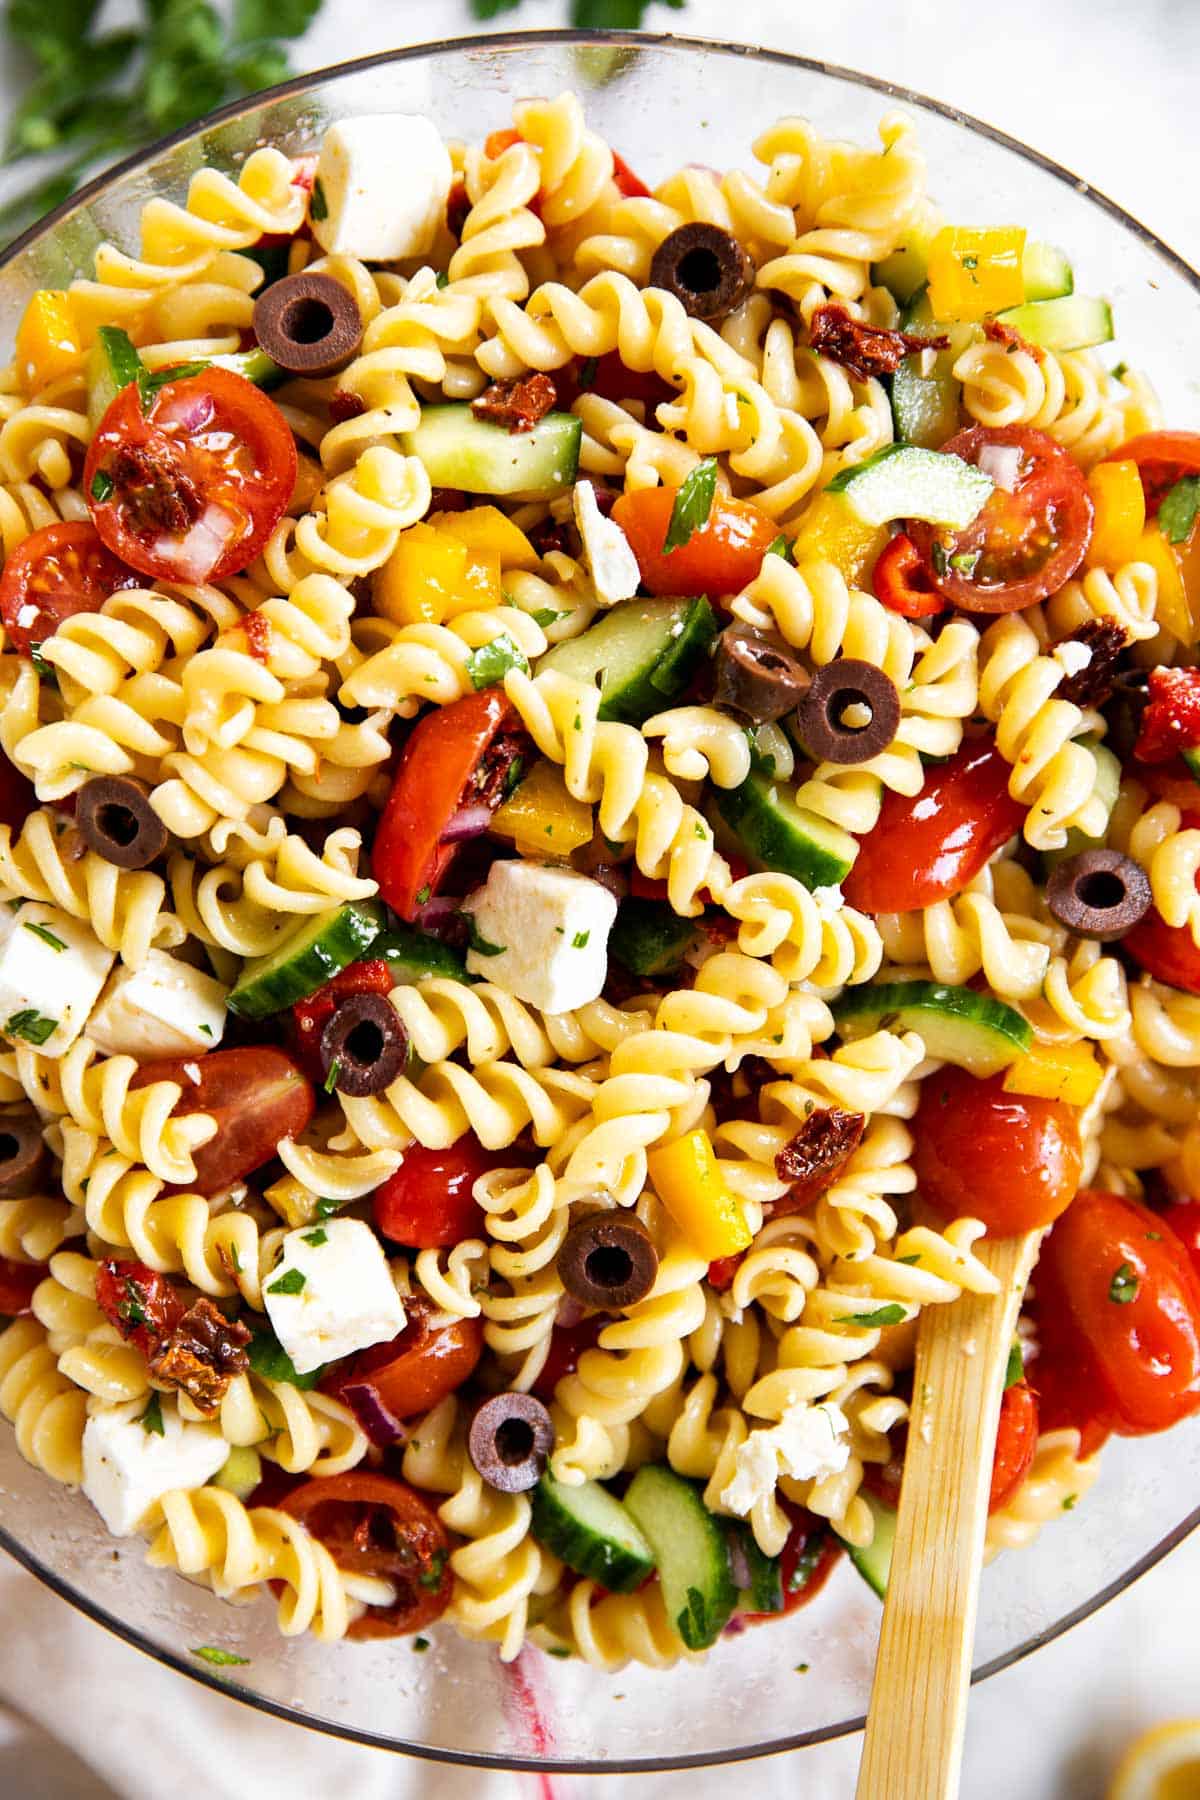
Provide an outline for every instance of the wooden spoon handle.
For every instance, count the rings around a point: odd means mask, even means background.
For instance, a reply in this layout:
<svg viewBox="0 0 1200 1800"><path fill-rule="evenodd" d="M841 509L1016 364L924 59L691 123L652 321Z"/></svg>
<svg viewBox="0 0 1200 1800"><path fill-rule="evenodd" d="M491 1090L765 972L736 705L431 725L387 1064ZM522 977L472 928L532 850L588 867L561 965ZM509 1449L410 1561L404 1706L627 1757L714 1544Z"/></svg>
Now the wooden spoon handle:
<svg viewBox="0 0 1200 1800"><path fill-rule="evenodd" d="M1041 1233L981 1244L977 1253L1001 1282L994 1296L965 1295L954 1304L926 1308L919 1329L910 1424L895 1540L857 1790L858 1800L954 1800L958 1787L993 1457L1005 1369L1028 1276L1038 1253Z"/></svg>

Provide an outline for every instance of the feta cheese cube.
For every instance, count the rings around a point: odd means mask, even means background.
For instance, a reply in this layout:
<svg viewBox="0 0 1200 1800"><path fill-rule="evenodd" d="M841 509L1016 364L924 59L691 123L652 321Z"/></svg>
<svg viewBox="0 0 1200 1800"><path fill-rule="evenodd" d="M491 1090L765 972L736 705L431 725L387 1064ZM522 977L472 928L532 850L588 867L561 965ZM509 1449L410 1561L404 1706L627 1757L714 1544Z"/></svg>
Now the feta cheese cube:
<svg viewBox="0 0 1200 1800"><path fill-rule="evenodd" d="M325 251L378 262L427 255L443 219L453 177L451 158L434 125L424 117L391 115L345 119L328 127L322 143L314 191L322 200L310 214L314 236Z"/></svg>
<svg viewBox="0 0 1200 1800"><path fill-rule="evenodd" d="M467 962L468 972L483 977L543 1012L562 1013L589 1003L601 994L606 976L608 936L617 914L616 898L601 884L577 872L511 859L492 864L486 883L463 906L474 922Z"/></svg>
<svg viewBox="0 0 1200 1800"><path fill-rule="evenodd" d="M263 1284L264 1304L273 1329L299 1374L309 1373L323 1364L395 1337L404 1327L406 1315L382 1248L369 1225L358 1219L335 1219L291 1231L283 1238L281 1258Z"/></svg>
<svg viewBox="0 0 1200 1800"><path fill-rule="evenodd" d="M720 1495L721 1503L738 1516L748 1517L759 1503L772 1495L781 1476L802 1480L818 1480L843 1471L849 1459L849 1422L840 1408L830 1403L816 1406L803 1402L787 1410L775 1426L753 1430L735 1452L735 1473Z"/></svg>
<svg viewBox="0 0 1200 1800"><path fill-rule="evenodd" d="M193 1489L207 1483L223 1465L230 1450L217 1424L182 1421L172 1404L161 1401L162 1434L143 1425L146 1402L141 1401L99 1409L87 1420L82 1439L83 1490L114 1536L127 1536L136 1531L152 1507L167 1493L176 1488Z"/></svg>
<svg viewBox="0 0 1200 1800"><path fill-rule="evenodd" d="M88 1035L103 1052L130 1055L141 1058L170 1057L213 1049L221 1042L225 1022L227 989L211 976L155 949L138 970L119 965L114 971L88 1023Z"/></svg>
<svg viewBox="0 0 1200 1800"><path fill-rule="evenodd" d="M616 522L601 513L592 482L578 481L573 492L573 505L576 522L581 536L584 554L597 595L602 604L607 606L636 596L640 580L639 566L623 530Z"/></svg>
<svg viewBox="0 0 1200 1800"><path fill-rule="evenodd" d="M0 1035L35 1045L48 1058L62 1057L83 1030L116 957L100 943L86 924L51 906L27 901L15 913L0 907Z"/></svg>

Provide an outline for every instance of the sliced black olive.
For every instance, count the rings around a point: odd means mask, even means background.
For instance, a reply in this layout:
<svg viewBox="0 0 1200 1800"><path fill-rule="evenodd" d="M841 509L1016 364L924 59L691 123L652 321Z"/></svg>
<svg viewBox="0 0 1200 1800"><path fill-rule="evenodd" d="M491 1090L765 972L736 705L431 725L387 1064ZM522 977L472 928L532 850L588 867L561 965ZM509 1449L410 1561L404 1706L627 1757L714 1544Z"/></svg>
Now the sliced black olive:
<svg viewBox="0 0 1200 1800"><path fill-rule="evenodd" d="M329 1086L350 1097L362 1097L383 1091L403 1072L407 1055L407 1034L388 998L379 994L361 994L344 999L324 1025L319 1046L321 1062Z"/></svg>
<svg viewBox="0 0 1200 1800"><path fill-rule="evenodd" d="M47 1163L47 1152L39 1122L34 1113L30 1111L0 1115L0 1199L20 1198L37 1191Z"/></svg>
<svg viewBox="0 0 1200 1800"><path fill-rule="evenodd" d="M895 736L901 717L901 702L895 685L884 672L863 660L842 657L822 667L814 675L797 714L798 729L806 750L814 759L846 766L867 762L887 748Z"/></svg>
<svg viewBox="0 0 1200 1800"><path fill-rule="evenodd" d="M1146 872L1135 860L1114 850L1099 848L1075 854L1056 865L1046 885L1046 902L1053 916L1063 925L1078 934L1106 943L1125 936L1147 913L1152 903L1152 891Z"/></svg>
<svg viewBox="0 0 1200 1800"><path fill-rule="evenodd" d="M717 704L753 724L773 722L795 708L803 698L810 681L809 674L784 642L745 625L731 625L717 638L714 694Z"/></svg>
<svg viewBox="0 0 1200 1800"><path fill-rule="evenodd" d="M658 1268L658 1254L648 1231L634 1215L608 1211L590 1216L571 1227L561 1245L556 1262L557 1272L568 1294L587 1305L607 1309L626 1309L644 1298L653 1287Z"/></svg>
<svg viewBox="0 0 1200 1800"><path fill-rule="evenodd" d="M86 781L76 796L76 823L89 848L113 865L126 870L139 870L147 867L161 855L167 846L167 828L152 807L145 787L129 778L114 776L96 776Z"/></svg>
<svg viewBox="0 0 1200 1800"><path fill-rule="evenodd" d="M482 1403L475 1413L468 1433L468 1454L485 1483L501 1491L515 1493L533 1488L541 1478L556 1437L548 1408L530 1394L505 1392Z"/></svg>
<svg viewBox="0 0 1200 1800"><path fill-rule="evenodd" d="M734 310L754 287L754 264L735 236L715 225L697 222L681 226L667 236L655 252L650 269L650 284L677 297L691 316L707 321L719 320Z"/></svg>
<svg viewBox="0 0 1200 1800"><path fill-rule="evenodd" d="M363 324L356 300L338 281L327 275L300 272L275 282L260 295L253 309L253 330L261 348L282 368L291 373L319 377L341 371L357 354L363 337Z"/></svg>

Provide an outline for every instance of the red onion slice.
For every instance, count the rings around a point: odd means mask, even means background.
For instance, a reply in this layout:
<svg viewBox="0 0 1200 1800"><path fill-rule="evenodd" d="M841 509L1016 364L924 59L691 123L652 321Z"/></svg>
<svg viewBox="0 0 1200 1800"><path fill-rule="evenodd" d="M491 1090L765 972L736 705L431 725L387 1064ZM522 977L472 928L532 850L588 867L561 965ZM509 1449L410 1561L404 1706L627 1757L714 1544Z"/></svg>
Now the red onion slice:
<svg viewBox="0 0 1200 1800"><path fill-rule="evenodd" d="M405 1427L391 1412L382 1401L375 1385L366 1380L344 1382L340 1389L340 1396L344 1403L351 1408L367 1436L378 1446L385 1447L406 1435Z"/></svg>
<svg viewBox="0 0 1200 1800"><path fill-rule="evenodd" d="M458 843L480 835L486 831L490 824L493 809L483 802L473 802L460 807L447 822L439 840L443 843Z"/></svg>

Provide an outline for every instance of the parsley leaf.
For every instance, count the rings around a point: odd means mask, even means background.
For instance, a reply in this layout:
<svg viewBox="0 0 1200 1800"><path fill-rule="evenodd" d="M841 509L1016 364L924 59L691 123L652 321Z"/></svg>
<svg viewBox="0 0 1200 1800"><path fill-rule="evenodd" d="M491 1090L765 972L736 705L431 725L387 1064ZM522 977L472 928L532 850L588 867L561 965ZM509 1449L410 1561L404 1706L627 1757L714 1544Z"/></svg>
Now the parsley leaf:
<svg viewBox="0 0 1200 1800"><path fill-rule="evenodd" d="M590 931L585 930L577 933L573 936L571 946L572 948L579 949L586 947L590 937Z"/></svg>
<svg viewBox="0 0 1200 1800"><path fill-rule="evenodd" d="M47 926L26 920L22 922L24 928L49 945L57 954L66 951L67 944Z"/></svg>
<svg viewBox="0 0 1200 1800"><path fill-rule="evenodd" d="M190 1654L214 1666L220 1667L249 1665L250 1660L244 1656L212 1646L193 1647Z"/></svg>
<svg viewBox="0 0 1200 1800"><path fill-rule="evenodd" d="M315 1388L324 1374L324 1365L303 1374L298 1373L286 1351L282 1347L265 1321L255 1319L251 1321L252 1337L247 1349L247 1357L251 1369L267 1380L290 1384L303 1391Z"/></svg>
<svg viewBox="0 0 1200 1800"><path fill-rule="evenodd" d="M303 1235L303 1241L313 1247L319 1247L328 1243L328 1235L324 1228L319 1227Z"/></svg>
<svg viewBox="0 0 1200 1800"><path fill-rule="evenodd" d="M44 1045L58 1027L59 1021L39 1014L34 1008L26 1008L12 1014L2 1028L5 1035L20 1038L36 1046Z"/></svg>
<svg viewBox="0 0 1200 1800"><path fill-rule="evenodd" d="M679 489L673 507L664 541L664 553L668 553L688 542L695 531L704 526L709 518L716 490L717 463L714 456L703 460L687 477Z"/></svg>
<svg viewBox="0 0 1200 1800"><path fill-rule="evenodd" d="M417 1577L418 1585L434 1592L441 1586L448 1552L439 1549L431 1556L428 1568L422 1571Z"/></svg>
<svg viewBox="0 0 1200 1800"><path fill-rule="evenodd" d="M316 1200L315 1213L318 1218L326 1219L339 1212L346 1203L344 1200L323 1197Z"/></svg>
<svg viewBox="0 0 1200 1800"><path fill-rule="evenodd" d="M292 1267L280 1275L276 1281L266 1288L265 1292L272 1295L295 1296L302 1292L306 1285L306 1277L303 1271Z"/></svg>
<svg viewBox="0 0 1200 1800"><path fill-rule="evenodd" d="M332 1094L336 1087L341 1071L340 1059L334 1058L331 1062L323 1087L326 1094Z"/></svg>
<svg viewBox="0 0 1200 1800"><path fill-rule="evenodd" d="M1171 543L1181 543L1191 535L1200 505L1200 476L1190 475L1182 478L1170 489L1160 504L1158 518L1160 528Z"/></svg>
<svg viewBox="0 0 1200 1800"><path fill-rule="evenodd" d="M1128 1304L1134 1300L1139 1290L1139 1279L1129 1262L1121 1262L1111 1280L1109 1291L1109 1300L1116 1304Z"/></svg>
<svg viewBox="0 0 1200 1800"><path fill-rule="evenodd" d="M529 665L523 652L513 638L506 633L501 633L488 643L473 651L466 659L466 669L475 690L479 691L501 682L506 672L512 668L517 668L528 675Z"/></svg>
<svg viewBox="0 0 1200 1800"><path fill-rule="evenodd" d="M161 1402L161 1397L158 1392L154 1392L140 1420L144 1431L149 1434L165 1436L165 1430Z"/></svg>
<svg viewBox="0 0 1200 1800"><path fill-rule="evenodd" d="M1024 1363L1020 1343L1014 1340L1010 1350L1006 1367L1004 1390L1022 1381L1024 1377Z"/></svg>
<svg viewBox="0 0 1200 1800"><path fill-rule="evenodd" d="M898 1303L888 1303L875 1310L857 1314L837 1316L835 1322L852 1324L862 1327L881 1327L902 1323L908 1315L905 1307Z"/></svg>

